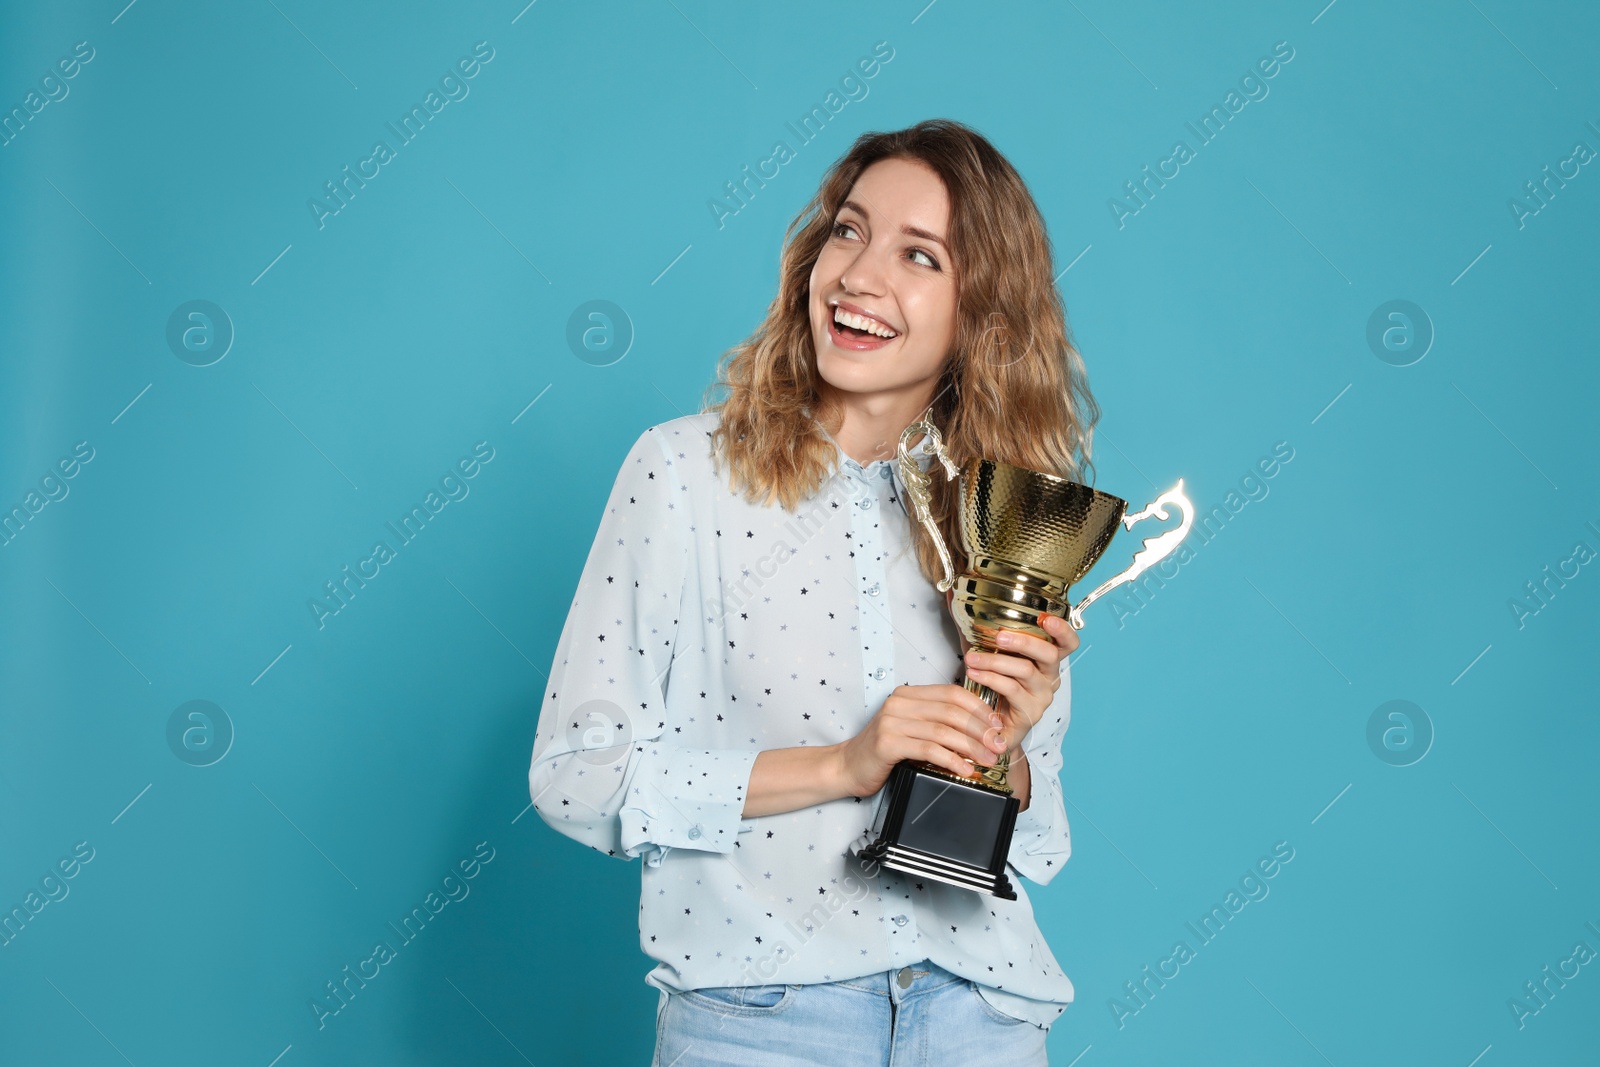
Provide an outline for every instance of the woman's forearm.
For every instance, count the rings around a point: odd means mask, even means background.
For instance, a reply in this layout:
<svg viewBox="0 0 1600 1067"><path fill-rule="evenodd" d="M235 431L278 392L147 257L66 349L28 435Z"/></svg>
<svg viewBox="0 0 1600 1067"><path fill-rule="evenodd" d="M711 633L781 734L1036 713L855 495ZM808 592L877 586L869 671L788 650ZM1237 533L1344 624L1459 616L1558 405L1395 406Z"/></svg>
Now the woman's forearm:
<svg viewBox="0 0 1600 1067"><path fill-rule="evenodd" d="M1028 809L1031 797L1031 781L1030 770L1024 750L1019 746L1012 752L1007 774L1007 780L1020 804L1019 812Z"/></svg>
<svg viewBox="0 0 1600 1067"><path fill-rule="evenodd" d="M838 757L838 746L804 746L760 751L752 766L745 799L743 817L752 818L790 811L841 798L849 794L842 782Z"/></svg>
<svg viewBox="0 0 1600 1067"><path fill-rule="evenodd" d="M752 765L742 814L746 819L791 811L852 795L844 785L837 745L829 746L803 746L761 751ZM1023 811L1029 806L1031 789L1029 766L1023 749L1019 746L1013 751L1007 780Z"/></svg>

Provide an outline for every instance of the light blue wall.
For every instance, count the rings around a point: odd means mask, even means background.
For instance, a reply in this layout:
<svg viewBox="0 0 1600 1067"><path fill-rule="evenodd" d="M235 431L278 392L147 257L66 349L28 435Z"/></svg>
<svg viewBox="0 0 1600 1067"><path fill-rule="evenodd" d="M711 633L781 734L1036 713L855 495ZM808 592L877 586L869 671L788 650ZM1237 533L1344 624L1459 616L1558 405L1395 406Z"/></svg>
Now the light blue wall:
<svg viewBox="0 0 1600 1067"><path fill-rule="evenodd" d="M1142 606L1122 595L1089 609L1063 775L1076 846L1069 867L1033 899L1078 996L1049 1039L1057 1063L1540 1064L1584 1062L1600 1040L1600 964L1590 963L1518 1017L1507 1003L1585 944L1600 952L1596 708L1600 517L1594 421L1600 164L1574 162L1519 214L1511 203L1583 145L1600 151L1599 13L1582 3L1005 4L534 3L382 6L104 0L8 6L0 45L0 109L24 108L0 150L0 507L40 507L0 550L0 907L20 906L76 847L91 855L0 951L0 1059L9 1064L644 1063L656 1005L635 929L639 871L557 836L529 811L525 776L545 672L616 465L643 427L695 410L719 354L754 328L771 298L783 228L854 135L942 115L976 125L1020 168L1049 220L1070 318L1102 403L1098 484L1140 503L1182 476L1196 501L1230 516ZM480 40L494 57L336 213L320 219L306 204L377 141ZM421 535L321 624L308 605L477 447L484 456ZM433 892L459 894L341 1012L318 1021L309 1003ZM1281 841L1294 854L1208 945L1186 930ZM880 43L894 54L807 146L788 129ZM569 346L569 319L592 300L612 301L632 336L625 356ZM709 203L781 139L796 156L720 226ZM232 343L168 344L169 321L195 300L221 308ZM1183 140L1194 154L1145 202L1109 203ZM1142 1005L1123 991L1182 939L1195 956ZM1293 54L1230 115L1225 97L1277 45ZM1399 699L1431 737L1424 749L1383 717ZM80 41L94 54L68 81L39 83ZM1216 104L1230 117L1206 145L1186 127ZM1519 613L1511 605L1548 567L1568 573ZM43 481L83 441L73 477ZM1276 446L1293 459L1249 478Z"/></svg>

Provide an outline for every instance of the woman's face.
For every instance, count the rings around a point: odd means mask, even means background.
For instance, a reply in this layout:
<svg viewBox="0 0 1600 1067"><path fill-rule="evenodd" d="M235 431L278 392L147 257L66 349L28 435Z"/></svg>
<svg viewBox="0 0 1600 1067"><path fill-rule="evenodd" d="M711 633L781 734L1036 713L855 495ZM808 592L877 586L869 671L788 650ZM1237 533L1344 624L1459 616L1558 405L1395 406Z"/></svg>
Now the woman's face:
<svg viewBox="0 0 1600 1067"><path fill-rule="evenodd" d="M895 158L877 161L861 173L834 220L833 232L818 255L810 277L809 306L818 371L827 385L844 394L908 397L921 406L930 400L956 331L954 266L948 246L949 199L941 178L921 161ZM847 314L848 326L838 321L841 312Z"/></svg>

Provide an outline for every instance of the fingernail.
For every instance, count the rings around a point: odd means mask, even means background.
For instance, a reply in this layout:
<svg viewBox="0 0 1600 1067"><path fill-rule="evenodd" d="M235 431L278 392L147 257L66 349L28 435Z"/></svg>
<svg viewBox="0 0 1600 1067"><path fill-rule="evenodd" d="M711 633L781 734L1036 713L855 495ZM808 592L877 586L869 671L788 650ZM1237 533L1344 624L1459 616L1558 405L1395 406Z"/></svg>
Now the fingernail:
<svg viewBox="0 0 1600 1067"><path fill-rule="evenodd" d="M1014 635L1008 631L1001 631L996 638L997 644L1004 646L1008 646L1014 643L1016 639Z"/></svg>
<svg viewBox="0 0 1600 1067"><path fill-rule="evenodd" d="M991 713L989 719L989 724L994 728L998 729L1003 726L1003 722L999 715L995 713Z"/></svg>

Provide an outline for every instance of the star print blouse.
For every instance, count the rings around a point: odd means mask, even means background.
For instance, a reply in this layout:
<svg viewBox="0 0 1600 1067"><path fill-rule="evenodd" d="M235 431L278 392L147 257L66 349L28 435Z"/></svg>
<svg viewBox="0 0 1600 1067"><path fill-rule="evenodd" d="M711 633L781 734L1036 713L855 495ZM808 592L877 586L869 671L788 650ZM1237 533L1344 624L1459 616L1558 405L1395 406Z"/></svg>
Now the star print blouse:
<svg viewBox="0 0 1600 1067"><path fill-rule="evenodd" d="M1075 993L1041 935L1021 881L1015 902L867 864L851 851L865 840L883 792L750 819L741 814L752 764L761 749L841 743L861 731L896 686L958 683L963 676L958 632L941 593L917 569L903 484L891 459L861 466L837 444L833 474L794 512L749 503L713 468L710 437L718 414L701 412L652 426L636 438L616 477L555 652L532 752L529 793L540 816L557 831L610 856L642 859L641 948L658 963L645 980L663 989L830 982L929 960L974 982L995 1010L1048 1028ZM1008 859L1012 871L1044 885L1060 870L1071 849L1058 771L1070 712L1069 674L1063 660L1062 685L1046 715L1023 742L1030 768L1030 804L1017 818ZM935 462L925 437L916 454L924 470Z"/></svg>

